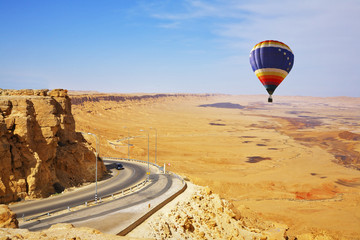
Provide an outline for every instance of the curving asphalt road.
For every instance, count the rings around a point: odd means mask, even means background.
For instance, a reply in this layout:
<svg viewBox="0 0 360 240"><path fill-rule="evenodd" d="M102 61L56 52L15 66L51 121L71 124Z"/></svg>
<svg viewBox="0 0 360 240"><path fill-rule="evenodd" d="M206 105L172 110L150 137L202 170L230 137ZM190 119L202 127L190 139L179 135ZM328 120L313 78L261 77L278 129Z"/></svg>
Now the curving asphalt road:
<svg viewBox="0 0 360 240"><path fill-rule="evenodd" d="M38 215L49 212L65 209L69 206L70 207L80 205L86 202L94 200L95 190L94 184L71 192L64 193L60 195L40 200L29 201L8 206L17 214L18 217L24 217L28 218L30 216ZM146 177L147 166L143 164L139 164L125 161L121 162L124 166L124 170L117 170L111 167L116 165L112 164L121 161L114 161L106 160L104 162L111 171L113 176L110 179L98 182L98 198L110 195L132 186Z"/></svg>
<svg viewBox="0 0 360 240"><path fill-rule="evenodd" d="M150 202L152 207L157 204L156 199L160 196L166 198L174 194L174 191L178 191L183 186L180 180L175 177L170 175L155 174L150 176L150 184L146 186L137 192L130 194L118 199L107 202L100 203L96 205L86 208L56 216L52 216L39 220L22 224L19 228L25 228L33 231L37 231L48 228L52 225L59 222L66 223L71 223L77 226L85 226L95 228L103 232L116 234L132 223L134 219L138 219L149 210L147 206Z"/></svg>

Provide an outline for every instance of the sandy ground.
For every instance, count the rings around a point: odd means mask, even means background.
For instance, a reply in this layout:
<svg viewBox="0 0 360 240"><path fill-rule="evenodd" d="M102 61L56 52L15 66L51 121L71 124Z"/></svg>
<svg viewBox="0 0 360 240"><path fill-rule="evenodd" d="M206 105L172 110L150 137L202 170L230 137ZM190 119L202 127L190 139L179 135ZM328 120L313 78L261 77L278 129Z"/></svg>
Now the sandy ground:
<svg viewBox="0 0 360 240"><path fill-rule="evenodd" d="M258 216L264 219L286 224L290 227L289 234L316 233L326 232L338 239L360 239L360 136L360 98L350 98L276 97L271 105L266 102L266 96L240 96L219 95L207 97L203 96L173 97L135 101L116 102L112 101L86 102L82 105L73 105L73 112L76 122L77 131L93 132L99 136L101 146L100 155L127 157L127 136L130 135L130 157L147 161L147 132L140 132L140 129L148 130L150 141L150 161L155 162L155 127L157 131L157 163L162 165L166 163L168 169L185 176L198 185L209 186L215 192L239 207L244 205L257 212ZM95 143L91 136L87 136L88 141Z"/></svg>

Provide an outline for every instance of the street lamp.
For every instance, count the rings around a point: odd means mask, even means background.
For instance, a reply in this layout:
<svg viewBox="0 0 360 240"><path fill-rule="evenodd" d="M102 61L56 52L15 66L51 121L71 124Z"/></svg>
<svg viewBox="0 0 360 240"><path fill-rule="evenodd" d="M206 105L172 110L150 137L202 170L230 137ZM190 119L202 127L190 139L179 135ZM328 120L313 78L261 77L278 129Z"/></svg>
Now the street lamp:
<svg viewBox="0 0 360 240"><path fill-rule="evenodd" d="M154 129L156 133L155 138L155 164L157 164L157 129L156 128L152 128L152 127L149 129Z"/></svg>
<svg viewBox="0 0 360 240"><path fill-rule="evenodd" d="M147 131L142 129L139 131L146 132L147 132L148 140L148 171L147 175L149 175L150 170L149 169L149 131Z"/></svg>
<svg viewBox="0 0 360 240"><path fill-rule="evenodd" d="M82 134L86 134L95 136L96 140L96 160L95 165L96 169L95 174L95 203L97 203L98 194L97 193L97 171L98 173L97 167L99 147L98 138L95 134L91 133L87 133L81 132Z"/></svg>
<svg viewBox="0 0 360 240"><path fill-rule="evenodd" d="M128 129L128 160L130 160L130 144L129 140L130 140L129 132L129 128L126 126L123 127Z"/></svg>

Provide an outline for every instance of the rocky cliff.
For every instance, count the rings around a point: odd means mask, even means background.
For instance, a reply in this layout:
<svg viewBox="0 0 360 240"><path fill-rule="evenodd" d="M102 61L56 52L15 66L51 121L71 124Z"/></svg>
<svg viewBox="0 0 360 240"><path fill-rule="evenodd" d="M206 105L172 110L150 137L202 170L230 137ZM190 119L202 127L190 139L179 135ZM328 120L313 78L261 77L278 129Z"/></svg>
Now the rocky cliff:
<svg viewBox="0 0 360 240"><path fill-rule="evenodd" d="M0 90L0 203L7 203L21 199L30 198L46 197L55 192L61 192L64 188L80 184L87 181L93 181L95 173L95 156L90 145L84 139L81 134L75 131L75 122L71 110L71 101L66 90L59 89L50 91L46 90ZM98 160L98 178L101 178L105 171L103 163Z"/></svg>

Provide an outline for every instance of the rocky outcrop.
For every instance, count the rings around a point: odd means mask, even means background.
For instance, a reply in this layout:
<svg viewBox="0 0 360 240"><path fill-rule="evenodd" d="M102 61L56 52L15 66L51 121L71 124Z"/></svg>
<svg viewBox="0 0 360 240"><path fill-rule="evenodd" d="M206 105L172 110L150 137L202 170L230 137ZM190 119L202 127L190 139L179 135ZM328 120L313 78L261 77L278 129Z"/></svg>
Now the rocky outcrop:
<svg viewBox="0 0 360 240"><path fill-rule="evenodd" d="M58 89L50 91L46 90L0 90L0 203L6 203L26 198L46 197L55 192L61 192L64 188L80 184L87 181L93 181L95 173L95 156L90 145L84 139L80 133L75 132L75 122L71 110L71 101L66 90ZM101 178L105 171L103 163L98 160L98 178Z"/></svg>
<svg viewBox="0 0 360 240"><path fill-rule="evenodd" d="M18 222L16 218L16 214L11 211L6 205L0 205L0 228L18 228Z"/></svg>
<svg viewBox="0 0 360 240"><path fill-rule="evenodd" d="M251 211L245 207L239 210L230 202L220 198L218 194L214 194L207 186L192 194L191 200L180 202L169 212L161 215L156 219L148 223L151 230L148 236L158 239L258 239L287 239L286 233L288 226L276 223L261 221L261 219L249 218L247 212Z"/></svg>

